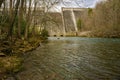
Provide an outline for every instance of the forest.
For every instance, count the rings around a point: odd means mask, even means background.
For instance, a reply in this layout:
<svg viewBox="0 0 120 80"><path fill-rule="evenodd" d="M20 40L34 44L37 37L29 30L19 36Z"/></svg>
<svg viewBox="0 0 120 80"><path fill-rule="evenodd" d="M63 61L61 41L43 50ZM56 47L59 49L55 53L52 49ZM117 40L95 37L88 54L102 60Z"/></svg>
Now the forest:
<svg viewBox="0 0 120 80"><path fill-rule="evenodd" d="M48 33L43 27L43 29L40 33L36 33L35 31L35 27L36 21L34 17L35 11L36 13L37 6L46 6L46 12L43 14L45 15L50 7L57 3L59 1L55 0L54 2L50 1L38 0L0 0L0 80L4 78L6 74L13 74L17 72L22 69L22 65L23 61L22 57L20 57L22 54L35 49L40 46L40 42L42 42L46 40L48 35ZM44 22L42 24L46 22L44 20ZM49 4L51 5L46 5ZM43 26L44 28L44 25ZM33 27L30 27L31 26Z"/></svg>
<svg viewBox="0 0 120 80"><path fill-rule="evenodd" d="M120 37L120 12L119 14L120 10L120 4L119 6L120 1L118 0L106 0L105 2L101 2L97 4L95 8L91 9L90 7L87 12L86 10L82 16L82 18L78 21L77 25L78 23L78 27L80 27L80 24L83 25L82 29L81 27L82 31L92 31L90 35L90 36L95 37L108 37L115 38Z"/></svg>

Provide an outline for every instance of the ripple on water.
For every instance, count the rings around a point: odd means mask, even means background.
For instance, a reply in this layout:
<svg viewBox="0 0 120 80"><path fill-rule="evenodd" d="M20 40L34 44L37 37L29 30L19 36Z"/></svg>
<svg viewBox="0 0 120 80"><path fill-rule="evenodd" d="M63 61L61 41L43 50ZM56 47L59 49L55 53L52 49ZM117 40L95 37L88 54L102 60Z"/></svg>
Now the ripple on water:
<svg viewBox="0 0 120 80"><path fill-rule="evenodd" d="M98 38L87 38L69 37L60 37L60 39L54 38L55 37L50 37L49 40L49 42L45 44L42 44L41 47L37 48L37 50L33 51L32 51L30 56L26 58L25 63L24 65L26 70L18 74L17 76L19 80L119 80L120 78L120 39L116 39Z"/></svg>

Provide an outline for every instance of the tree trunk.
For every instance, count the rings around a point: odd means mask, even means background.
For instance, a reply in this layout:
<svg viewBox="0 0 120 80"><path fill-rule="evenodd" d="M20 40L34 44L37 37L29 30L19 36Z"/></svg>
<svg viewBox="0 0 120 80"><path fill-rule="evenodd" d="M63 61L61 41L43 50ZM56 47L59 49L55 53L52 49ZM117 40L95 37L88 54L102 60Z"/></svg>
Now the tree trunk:
<svg viewBox="0 0 120 80"><path fill-rule="evenodd" d="M18 38L22 39L21 38L21 29L23 17L23 11L24 7L23 9L24 1L25 0L21 0L20 9L19 10L18 23Z"/></svg>
<svg viewBox="0 0 120 80"><path fill-rule="evenodd" d="M35 35L35 27L37 23L35 17L36 17L35 12L36 14L36 10L37 2L35 0L34 5L34 10L32 14L34 19L34 24L32 30L32 34L33 38Z"/></svg>
<svg viewBox="0 0 120 80"><path fill-rule="evenodd" d="M10 22L8 36L7 34L8 38L12 40L12 33L15 20L18 12L18 9L20 1L21 0L17 0L15 7L15 9L14 13Z"/></svg>
<svg viewBox="0 0 120 80"><path fill-rule="evenodd" d="M2 4L5 0L0 0L0 9Z"/></svg>
<svg viewBox="0 0 120 80"><path fill-rule="evenodd" d="M31 0L29 0L29 6L27 15L26 19L27 17L26 21L27 19L27 24L25 30L24 38L27 39L28 39L28 34L29 30L28 30L30 25L31 15Z"/></svg>

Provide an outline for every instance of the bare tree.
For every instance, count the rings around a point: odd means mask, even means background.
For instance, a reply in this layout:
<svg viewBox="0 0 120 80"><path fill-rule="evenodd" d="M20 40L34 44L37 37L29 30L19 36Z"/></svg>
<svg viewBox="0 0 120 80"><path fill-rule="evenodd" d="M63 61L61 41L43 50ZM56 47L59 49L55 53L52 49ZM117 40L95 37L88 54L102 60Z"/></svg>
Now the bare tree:
<svg viewBox="0 0 120 80"><path fill-rule="evenodd" d="M98 3L95 8L86 10L82 15L82 18L80 18L81 20L81 24L83 24L82 31L86 31L88 30L92 31L94 36L103 37L120 37L120 15L119 11L120 13L120 9L119 6L120 8L119 2L120 4L120 0L106 0L106 1ZM92 12L89 16L89 11L90 13L92 10Z"/></svg>
<svg viewBox="0 0 120 80"><path fill-rule="evenodd" d="M2 4L5 0L0 0L0 9Z"/></svg>
<svg viewBox="0 0 120 80"><path fill-rule="evenodd" d="M21 28L23 19L23 15L24 5L24 1L26 0L21 0L20 4L21 2L19 10L18 23L18 38L21 38Z"/></svg>
<svg viewBox="0 0 120 80"><path fill-rule="evenodd" d="M15 7L14 14L12 17L9 27L9 31L7 37L8 35L9 39L12 39L12 33L15 20L18 12L18 8L19 6L20 0L17 0Z"/></svg>
<svg viewBox="0 0 120 80"><path fill-rule="evenodd" d="M28 35L29 31L28 33L30 24L31 18L31 12L32 0L29 0L29 5L26 17L27 24L25 30L24 38L27 39L28 39ZM27 7L26 6L26 8L27 8Z"/></svg>

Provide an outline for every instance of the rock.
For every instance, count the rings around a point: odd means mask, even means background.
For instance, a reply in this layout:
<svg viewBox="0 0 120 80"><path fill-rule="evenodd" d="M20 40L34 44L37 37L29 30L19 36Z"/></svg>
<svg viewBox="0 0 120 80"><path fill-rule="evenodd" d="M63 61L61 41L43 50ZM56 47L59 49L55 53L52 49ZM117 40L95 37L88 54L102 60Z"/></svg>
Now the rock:
<svg viewBox="0 0 120 80"><path fill-rule="evenodd" d="M6 48L0 51L7 55L10 55L8 54L12 53L12 49L10 48Z"/></svg>
<svg viewBox="0 0 120 80"><path fill-rule="evenodd" d="M6 80L17 80L13 77L7 77L9 78L5 79Z"/></svg>
<svg viewBox="0 0 120 80"><path fill-rule="evenodd" d="M5 45L9 46L10 44L10 42L9 41L5 41L4 40L3 45Z"/></svg>
<svg viewBox="0 0 120 80"><path fill-rule="evenodd" d="M0 52L0 57L5 57L6 55L5 54Z"/></svg>
<svg viewBox="0 0 120 80"><path fill-rule="evenodd" d="M89 37L91 33L91 31L82 31L84 32L80 32L79 31L78 36L83 37Z"/></svg>

